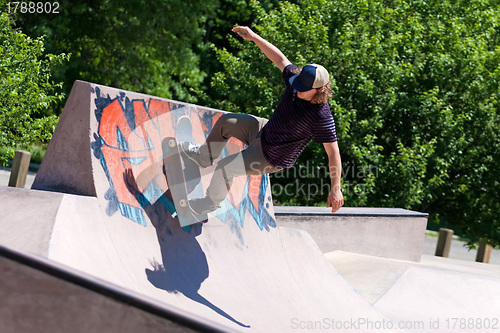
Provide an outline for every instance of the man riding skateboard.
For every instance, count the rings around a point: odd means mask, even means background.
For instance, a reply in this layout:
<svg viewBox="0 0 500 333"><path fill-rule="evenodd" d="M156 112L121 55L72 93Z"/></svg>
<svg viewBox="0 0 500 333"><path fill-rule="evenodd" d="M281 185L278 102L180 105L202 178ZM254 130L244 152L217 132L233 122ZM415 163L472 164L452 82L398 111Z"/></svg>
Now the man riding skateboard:
<svg viewBox="0 0 500 333"><path fill-rule="evenodd" d="M228 193L234 177L246 175L262 175L276 172L283 169L292 167L300 154L312 138L317 142L322 143L328 156L331 181L331 189L326 203L335 213L344 203L340 182L341 176L341 161L334 122L328 103L331 94L329 73L322 65L310 64L300 69L293 65L279 49L245 26L238 26L231 30L247 40L254 42L261 50L281 71L286 89L278 106L269 120L246 114L225 114L219 118L203 145L194 145L188 142L181 143L181 151L201 167L208 167L218 158L229 138L235 137L248 146L245 150L222 159L218 162L204 198L188 200L189 207L198 214L208 213L217 209Z"/></svg>

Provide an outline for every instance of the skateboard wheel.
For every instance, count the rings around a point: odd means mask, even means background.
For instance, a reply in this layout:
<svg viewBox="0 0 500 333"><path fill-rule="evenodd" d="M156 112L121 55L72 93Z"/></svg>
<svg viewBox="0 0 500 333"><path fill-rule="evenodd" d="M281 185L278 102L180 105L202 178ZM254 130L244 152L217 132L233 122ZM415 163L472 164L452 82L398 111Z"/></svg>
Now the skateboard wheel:
<svg viewBox="0 0 500 333"><path fill-rule="evenodd" d="M181 207L187 207L187 200L183 199L179 201L179 203Z"/></svg>
<svg viewBox="0 0 500 333"><path fill-rule="evenodd" d="M176 143L174 139L170 139L172 140L169 140L168 145L173 148L174 147L176 146Z"/></svg>

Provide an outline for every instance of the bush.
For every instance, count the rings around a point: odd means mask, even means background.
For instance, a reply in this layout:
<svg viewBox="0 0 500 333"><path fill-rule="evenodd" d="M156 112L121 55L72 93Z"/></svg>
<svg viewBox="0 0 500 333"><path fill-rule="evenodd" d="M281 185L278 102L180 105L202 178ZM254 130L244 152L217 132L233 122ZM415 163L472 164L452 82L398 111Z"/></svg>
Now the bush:
<svg viewBox="0 0 500 333"><path fill-rule="evenodd" d="M53 92L62 84L55 84L50 81L50 71L56 65L68 59L68 55L63 54L42 56L44 49L43 38L32 39L14 27L14 20L6 11L6 2L2 0L0 16L0 146L7 148L7 154L0 157L0 162L5 163L8 158L12 158L16 147L29 145L36 142L49 142L58 120L56 116L43 115L53 103L62 99L64 95Z"/></svg>

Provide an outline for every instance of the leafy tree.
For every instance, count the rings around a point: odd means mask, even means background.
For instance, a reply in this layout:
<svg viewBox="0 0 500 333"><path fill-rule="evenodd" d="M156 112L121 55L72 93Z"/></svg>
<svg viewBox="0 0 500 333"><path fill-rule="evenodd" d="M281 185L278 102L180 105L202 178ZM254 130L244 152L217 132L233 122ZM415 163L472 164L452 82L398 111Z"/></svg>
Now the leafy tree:
<svg viewBox="0 0 500 333"><path fill-rule="evenodd" d="M13 18L6 12L7 8L6 1L2 0L0 12L0 147L7 147L7 156L0 157L0 162L5 163L9 157L12 158L16 147L29 145L36 142L46 142L50 139L58 119L54 116L42 116L50 105L62 99L64 96L54 92L55 88L60 87L60 84L54 84L50 79L50 72L53 67L69 58L64 54L43 56L44 48L44 41L42 37L33 39L24 34L18 29L14 28Z"/></svg>
<svg viewBox="0 0 500 333"><path fill-rule="evenodd" d="M500 137L498 133L500 122L498 107L500 75L500 8L496 0L449 1L405 0L383 1L359 0L348 1L304 0L297 3L282 2L278 8L266 11L255 1L251 2L256 14L255 28L265 38L276 45L298 66L313 62L320 63L330 70L334 80L334 97L331 101L344 162L344 190L347 204L353 206L394 206L431 212L431 219L448 223L473 240L485 238L494 244L500 244L500 220L497 215L500 210L498 171ZM280 75L253 44L230 36L230 48L216 48L218 58L225 70L213 75L212 84L226 99L217 96L217 107L268 117L276 106L283 89ZM308 184L318 183L312 172L327 162L320 146L311 144L298 162L297 168L306 168L310 172L299 181ZM324 201L327 194L296 193L292 200L288 195L274 195L281 201L302 204ZM289 177L273 177L274 183L289 184L295 181L293 171Z"/></svg>
<svg viewBox="0 0 500 333"><path fill-rule="evenodd" d="M201 1L121 0L91 1L74 0L61 3L59 14L21 15L19 21L21 26L29 33L37 36L46 35L46 45L49 53L72 52L71 62L53 73L56 78L65 82L65 91L69 91L75 80L82 80L184 101L195 101L195 96L191 90L199 87L205 75L199 65L201 51L204 47L205 24L207 16L214 12L217 0Z"/></svg>
<svg viewBox="0 0 500 333"><path fill-rule="evenodd" d="M196 91L199 103L205 105L216 105L214 98L225 100L224 93L217 90L214 86L210 84L212 76L216 73L224 70L224 68L214 55L213 49L217 46L217 48L232 48L227 39L231 29L236 23L239 25L250 25L255 19L256 14L248 0L218 0L214 11L211 16L208 16L204 24L205 30L204 40L207 46L201 50L200 57L200 63L201 69L207 73L202 87ZM278 6L281 0L261 0L258 5L266 10L270 10Z"/></svg>

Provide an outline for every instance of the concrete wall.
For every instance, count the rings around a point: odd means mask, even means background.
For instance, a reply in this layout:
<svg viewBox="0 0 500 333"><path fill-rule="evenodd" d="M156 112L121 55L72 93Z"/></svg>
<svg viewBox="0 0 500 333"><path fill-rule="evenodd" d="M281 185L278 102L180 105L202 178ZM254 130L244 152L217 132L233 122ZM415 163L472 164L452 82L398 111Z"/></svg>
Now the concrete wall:
<svg viewBox="0 0 500 333"><path fill-rule="evenodd" d="M415 261L419 261L421 256L427 223L427 214L402 209L384 208L353 208L343 207L336 214L331 214L331 209L324 207L274 207L278 225L306 230L314 239L323 253L339 250L388 258Z"/></svg>

